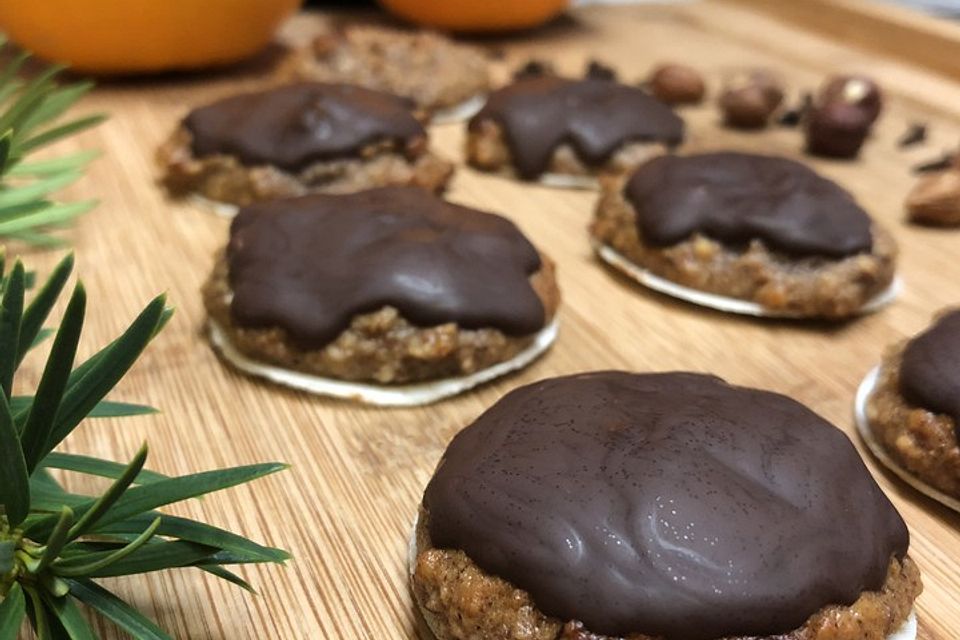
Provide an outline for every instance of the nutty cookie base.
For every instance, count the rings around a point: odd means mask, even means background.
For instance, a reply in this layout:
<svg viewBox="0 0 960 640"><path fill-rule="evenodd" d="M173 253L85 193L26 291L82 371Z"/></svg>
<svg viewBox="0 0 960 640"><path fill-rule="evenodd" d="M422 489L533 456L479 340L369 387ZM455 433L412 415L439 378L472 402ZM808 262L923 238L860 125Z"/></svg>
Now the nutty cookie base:
<svg viewBox="0 0 960 640"><path fill-rule="evenodd" d="M158 149L157 158L164 172L162 182L173 195L198 194L212 201L243 206L254 202L303 195L310 192L345 193L386 186L417 186L438 193L445 188L454 171L454 165L425 149L426 141L407 149L397 149L393 143L372 144L363 149L359 157L317 162L294 174L271 165L245 166L233 155L216 155L198 158L192 154L192 134L182 126Z"/></svg>
<svg viewBox="0 0 960 640"><path fill-rule="evenodd" d="M452 323L430 327L417 327L405 320L394 307L386 307L374 312L356 316L349 327L335 341L319 350L303 350L292 343L282 328L250 329L237 326L230 311L230 290L226 258L221 255L209 279L203 288L203 298L208 314L236 350L252 360L308 374L342 380L394 385L435 380L472 374L514 358L529 348L537 336L509 336L496 329L463 329ZM553 320L560 301L552 261L541 254L542 268L530 277L531 284L544 306L547 326Z"/></svg>
<svg viewBox="0 0 960 640"><path fill-rule="evenodd" d="M411 584L414 597L429 627L440 640L661 640L655 637L637 633L620 639L591 633L579 621L563 621L545 615L538 610L528 594L502 579L485 573L464 552L433 548L430 542L426 513L421 509L415 533L416 549L411 570ZM863 592L858 600L848 607L828 606L815 613L798 629L778 636L717 639L722 640L886 640L903 627L910 617L914 601L923 590L918 568L908 556L902 560L891 559L885 583L880 591Z"/></svg>
<svg viewBox="0 0 960 640"><path fill-rule="evenodd" d="M626 144L601 166L591 166L580 159L573 147L568 144L561 145L554 151L547 169L541 179L551 186L583 186L582 181L572 180L569 185L562 182L561 177L578 178L621 174L632 170L653 157L667 152L667 146L657 143L631 142ZM482 120L477 126L469 128L466 149L468 163L477 169L519 179L515 170L511 152L501 126L493 120Z"/></svg>
<svg viewBox="0 0 960 640"><path fill-rule="evenodd" d="M956 435L956 425L951 417L908 404L900 391L899 375L903 354L907 340L890 348L883 359L873 391L866 403L867 424L873 436L890 458L917 478L953 498L960 500L960 447Z"/></svg>
<svg viewBox="0 0 960 640"><path fill-rule="evenodd" d="M635 211L623 194L624 178L606 179L590 232L597 243L611 247L634 264L672 282L694 289L742 300L753 301L778 314L835 319L852 316L893 283L897 250L892 236L874 224L872 252L835 260L815 257L795 258L772 251L756 240L743 250L734 250L701 235L669 247L645 245L637 229Z"/></svg>

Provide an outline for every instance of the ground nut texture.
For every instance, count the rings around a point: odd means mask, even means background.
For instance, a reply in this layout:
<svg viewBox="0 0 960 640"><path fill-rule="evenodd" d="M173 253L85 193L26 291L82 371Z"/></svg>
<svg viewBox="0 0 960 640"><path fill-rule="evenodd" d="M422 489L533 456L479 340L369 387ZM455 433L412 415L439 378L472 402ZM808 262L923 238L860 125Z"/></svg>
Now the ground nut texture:
<svg viewBox="0 0 960 640"><path fill-rule="evenodd" d="M595 176L608 174L617 175L628 172L642 164L653 156L667 152L667 146L659 143L645 142L627 142L605 162L597 167L582 160L570 144L562 144L553 152L546 173L567 176ZM502 127L494 120L484 120L468 130L466 151L468 162L476 168L514 178L518 177L509 146L504 136Z"/></svg>
<svg viewBox="0 0 960 640"><path fill-rule="evenodd" d="M873 244L871 251L839 259L816 257L794 257L768 249L760 240L753 240L747 247L732 248L700 234L671 246L659 247L645 243L639 232L634 209L624 196L624 178L607 179L590 229L595 242L609 246L640 267L676 283L699 290L759 303L772 311L821 318L843 318L854 314L869 300L890 286L894 278L897 249L892 237L875 223L872 228Z"/></svg>
<svg viewBox="0 0 960 640"><path fill-rule="evenodd" d="M876 439L896 462L921 480L953 497L960 498L960 446L957 439L955 422L951 417L909 404L903 396L900 387L900 372L906 341L890 348L884 357L876 385L867 405L867 415L870 428Z"/></svg>
<svg viewBox="0 0 960 640"><path fill-rule="evenodd" d="M412 588L415 599L425 619L439 640L662 640L642 633L631 634L621 639L592 633L577 621L562 621L540 613L528 594L500 578L485 573L461 551L431 548L426 520L428 516L422 509L416 533L418 551L412 569ZM726 638L717 640L883 640L900 628L909 616L915 599L922 591L919 571L908 555L903 561L891 560L882 591L865 592L849 607L829 606L813 614L802 627L784 634L762 638Z"/></svg>
<svg viewBox="0 0 960 640"><path fill-rule="evenodd" d="M509 336L496 329L466 330L453 323L430 327L417 327L408 322L392 307L356 316L349 327L332 342L321 349L305 350L294 345L283 329L246 329L236 325L230 311L230 293L226 259L220 255L212 274L203 289L203 298L210 318L222 328L230 341L238 350L255 360L314 375L345 380L393 384L411 383L471 374L512 358L532 343L533 336ZM542 268L530 277L531 285L543 303L548 323L552 319L559 304L559 295L552 260L541 254Z"/></svg>
<svg viewBox="0 0 960 640"><path fill-rule="evenodd" d="M430 112L456 107L473 98L483 94L489 89L487 62L482 52L471 47L454 42L439 34L423 31L407 31L371 26L350 26L338 31L332 30L317 37L312 44L295 54L282 74L296 79L335 82L348 82L410 98L420 107Z"/></svg>
<svg viewBox="0 0 960 640"><path fill-rule="evenodd" d="M186 128L180 126L165 144L158 149L157 159L164 172L162 182L173 195L197 194L214 201L242 206L258 201L297 196L312 192L345 193L384 186L416 186L435 192L443 191L454 171L453 164L429 152L425 138L399 149L394 142L367 145L357 157L316 162L295 173L270 165L247 166L234 156L220 154L196 158L193 152L191 134Z"/></svg>

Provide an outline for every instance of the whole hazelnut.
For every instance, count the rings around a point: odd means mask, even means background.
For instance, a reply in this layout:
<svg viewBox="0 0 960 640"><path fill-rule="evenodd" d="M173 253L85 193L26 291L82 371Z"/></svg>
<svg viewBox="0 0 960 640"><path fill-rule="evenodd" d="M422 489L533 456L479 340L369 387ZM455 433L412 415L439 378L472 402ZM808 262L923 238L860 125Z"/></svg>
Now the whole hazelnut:
<svg viewBox="0 0 960 640"><path fill-rule="evenodd" d="M805 122L807 150L814 155L837 158L853 158L857 156L870 131L871 125L870 113L855 104L837 101L815 106L809 113Z"/></svg>
<svg viewBox="0 0 960 640"><path fill-rule="evenodd" d="M783 86L777 77L765 70L758 69L738 74L727 82L719 98L719 105L723 112L725 124L736 128L753 129L765 127L773 113L777 110L783 100L784 94Z"/></svg>
<svg viewBox="0 0 960 640"><path fill-rule="evenodd" d="M703 99L706 91L704 80L700 73L691 67L675 64L666 64L655 68L647 81L647 85L654 96L661 101L671 105L700 103Z"/></svg>
<svg viewBox="0 0 960 640"><path fill-rule="evenodd" d="M825 104L833 102L843 102L857 106L864 110L872 124L879 117L883 106L883 97L880 88L871 78L861 75L845 75L829 78L821 88L817 98L817 104Z"/></svg>

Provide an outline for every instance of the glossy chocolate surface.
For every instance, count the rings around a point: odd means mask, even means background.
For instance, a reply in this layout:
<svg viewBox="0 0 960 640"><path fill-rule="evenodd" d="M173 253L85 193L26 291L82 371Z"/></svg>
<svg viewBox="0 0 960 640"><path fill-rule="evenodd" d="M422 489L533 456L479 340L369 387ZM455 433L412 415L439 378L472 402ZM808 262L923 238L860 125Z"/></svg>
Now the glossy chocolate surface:
<svg viewBox="0 0 960 640"><path fill-rule="evenodd" d="M870 251L872 247L871 220L849 192L800 163L783 158L732 152L719 152L689 156L660 156L642 165L626 183L625 196L635 209L638 230L644 242L657 246L671 246L689 239L697 233L734 247L746 246L754 239L761 240L768 248L796 256L820 256L839 258Z"/></svg>
<svg viewBox="0 0 960 640"><path fill-rule="evenodd" d="M830 604L851 605L863 591L882 587L891 557L905 555L910 540L904 522L869 473L847 436L804 406L782 395L730 385L712 376L683 373L637 375L620 372L598 372L545 380L510 392L452 440L423 498L433 547L461 549L483 569L530 593L539 610L562 621L579 620L592 632L617 637L638 633L678 640L698 640L783 634L801 626L811 614Z"/></svg>
<svg viewBox="0 0 960 640"><path fill-rule="evenodd" d="M426 136L425 130L412 114L412 103L402 98L381 92L344 84L302 83L259 92L232 96L191 112L182 122L192 135L192 150L200 157L218 154L234 155L245 165L271 165L292 171L300 170L314 162L359 156L365 146L383 141L397 143L402 153L407 141Z"/></svg>
<svg viewBox="0 0 960 640"><path fill-rule="evenodd" d="M493 120L501 126L518 175L525 179L534 179L547 171L553 153L562 144L569 143L582 161L589 166L599 166L611 158L623 146L632 142L657 142L672 147L682 143L684 132L683 121L667 106L640 89L603 79L571 80L550 76L521 79L491 95L483 109L471 119L470 127L475 130L483 121Z"/></svg>
<svg viewBox="0 0 960 640"><path fill-rule="evenodd" d="M954 310L936 321L933 326L909 342L904 352L900 372L900 389L906 400L912 404L936 413L946 414L954 420L957 438L960 442L960 310Z"/></svg>
<svg viewBox="0 0 960 640"><path fill-rule="evenodd" d="M301 348L322 348L348 328L353 317L392 305L412 324L427 327L453 322L464 328L495 328L511 335L533 334L545 325L545 310L528 278L542 266L538 252L512 222L499 216L452 204L414 187L390 187L346 195L315 195L255 204L242 209L234 220L227 255L233 297L231 309L235 321L244 328L282 327Z"/></svg>

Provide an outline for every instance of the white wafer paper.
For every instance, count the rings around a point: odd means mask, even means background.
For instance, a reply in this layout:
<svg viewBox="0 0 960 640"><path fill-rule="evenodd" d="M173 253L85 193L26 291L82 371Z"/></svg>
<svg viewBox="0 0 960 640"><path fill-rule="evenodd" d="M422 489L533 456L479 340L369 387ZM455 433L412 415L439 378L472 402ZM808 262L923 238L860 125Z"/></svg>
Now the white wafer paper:
<svg viewBox="0 0 960 640"><path fill-rule="evenodd" d="M256 361L241 353L230 342L226 334L214 320L208 320L208 332L212 344L225 360L241 371L282 385L320 395L351 400L384 407L403 407L429 404L463 392L508 373L525 367L545 352L557 338L559 319L555 319L538 333L529 347L510 359L469 375L407 385L382 385L352 382L311 375Z"/></svg>
<svg viewBox="0 0 960 640"><path fill-rule="evenodd" d="M877 366L868 373L860 384L856 395L854 412L856 425L860 436L870 451L877 460L905 482L922 493L960 513L960 501L925 483L900 465L888 454L883 446L876 438L870 426L867 410L868 401L878 382L881 367Z"/></svg>
<svg viewBox="0 0 960 640"><path fill-rule="evenodd" d="M432 114L430 124L440 125L456 123L468 120L481 110L486 102L486 95L482 94L478 94L454 106L439 109Z"/></svg>
<svg viewBox="0 0 960 640"><path fill-rule="evenodd" d="M609 246L595 242L594 247L600 258L608 264L649 289L698 305L730 313L753 316L757 317L799 319L807 317L802 314L786 311L771 310L755 302L702 291L672 282L637 265ZM896 276L890 286L873 297L858 311L859 315L875 312L895 300L902 289L902 280Z"/></svg>
<svg viewBox="0 0 960 640"><path fill-rule="evenodd" d="M238 205L221 201L215 200L199 194L191 194L189 199L198 206L211 212L221 217L229 219L235 217L239 210Z"/></svg>
<svg viewBox="0 0 960 640"><path fill-rule="evenodd" d="M595 190L599 188L599 181L595 176L581 175L571 175L555 173L544 173L538 180L539 183L545 186L556 188L583 190Z"/></svg>

